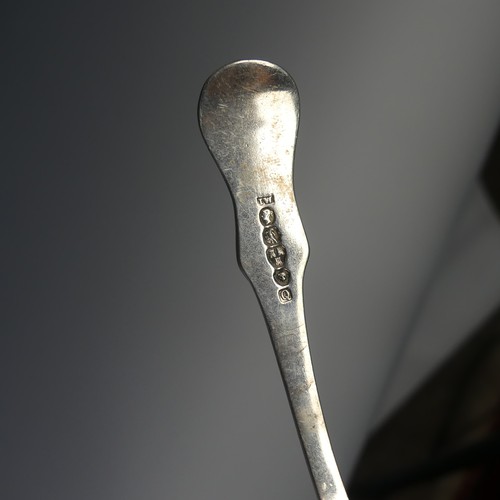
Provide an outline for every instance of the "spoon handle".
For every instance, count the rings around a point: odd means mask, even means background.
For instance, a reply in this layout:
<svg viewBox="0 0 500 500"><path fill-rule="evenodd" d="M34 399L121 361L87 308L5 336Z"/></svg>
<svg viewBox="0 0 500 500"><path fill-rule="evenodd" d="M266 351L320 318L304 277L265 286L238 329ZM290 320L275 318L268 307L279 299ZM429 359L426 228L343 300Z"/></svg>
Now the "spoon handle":
<svg viewBox="0 0 500 500"><path fill-rule="evenodd" d="M282 68L268 62L248 60L233 63L224 67L212 75L204 85L199 102L199 117L201 132L230 190L236 213L238 241L238 262L243 272L252 284L261 306L270 334L297 428L318 496L322 500L346 500L347 498L332 451L318 396L308 345L303 303L303 277L308 255L308 244L296 204L293 186L293 160L299 117L299 99L295 82Z"/></svg>

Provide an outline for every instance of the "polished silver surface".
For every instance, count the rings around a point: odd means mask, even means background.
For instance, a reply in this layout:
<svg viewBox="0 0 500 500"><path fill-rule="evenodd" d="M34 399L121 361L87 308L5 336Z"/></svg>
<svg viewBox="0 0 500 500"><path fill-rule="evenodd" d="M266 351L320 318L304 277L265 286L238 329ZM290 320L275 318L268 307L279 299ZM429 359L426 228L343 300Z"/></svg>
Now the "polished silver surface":
<svg viewBox="0 0 500 500"><path fill-rule="evenodd" d="M339 500L347 498L332 451L319 400L309 351L303 304L303 276L308 256L308 245L295 200L292 171L299 116L299 97L294 81L282 68L268 62L249 60L235 62L220 69L207 80L201 94L199 108L200 127L206 143L225 179L232 195L236 214L238 241L238 259L241 269L253 286L265 317L298 431L318 497L325 500Z"/></svg>

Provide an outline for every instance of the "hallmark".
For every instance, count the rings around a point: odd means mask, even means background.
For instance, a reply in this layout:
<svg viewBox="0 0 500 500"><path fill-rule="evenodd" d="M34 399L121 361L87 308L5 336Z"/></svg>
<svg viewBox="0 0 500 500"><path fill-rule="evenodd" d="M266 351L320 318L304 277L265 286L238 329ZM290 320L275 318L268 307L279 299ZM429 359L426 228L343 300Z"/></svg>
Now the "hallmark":
<svg viewBox="0 0 500 500"><path fill-rule="evenodd" d="M287 251L282 241L282 235L276 224L276 214L274 210L267 205L260 209L258 216L260 222L263 227L262 234L262 239L266 247L266 256L269 263L274 269L272 275L275 285L287 288L280 288L277 292L279 300L283 305L293 300L291 289L288 286L291 280L291 272L285 267L287 255ZM266 205L274 203L274 195L270 195L257 198L259 205Z"/></svg>
<svg viewBox="0 0 500 500"><path fill-rule="evenodd" d="M264 242L267 246L273 246L279 244L281 241L281 235L279 231L276 226L269 226L271 227L266 227L263 231L262 235Z"/></svg>
<svg viewBox="0 0 500 500"><path fill-rule="evenodd" d="M266 252L268 260L272 266L276 269L283 267L285 263L286 255L286 248L282 245L278 245L273 247L268 248Z"/></svg>
<svg viewBox="0 0 500 500"><path fill-rule="evenodd" d="M276 217L275 213L271 208L267 207L266 207L262 209L261 210L259 214L259 218L262 225L266 227L272 225L275 221Z"/></svg>
<svg viewBox="0 0 500 500"><path fill-rule="evenodd" d="M293 297L290 288L286 288L278 290L278 294L279 300L283 303L287 303L291 301Z"/></svg>
<svg viewBox="0 0 500 500"><path fill-rule="evenodd" d="M274 271L273 277L276 283L280 286L285 286L289 284L291 274L289 270L285 268L279 268Z"/></svg>
<svg viewBox="0 0 500 500"><path fill-rule="evenodd" d="M271 195L260 196L262 197L257 197L257 203L262 206L265 205L274 204L275 202L274 194L269 194Z"/></svg>

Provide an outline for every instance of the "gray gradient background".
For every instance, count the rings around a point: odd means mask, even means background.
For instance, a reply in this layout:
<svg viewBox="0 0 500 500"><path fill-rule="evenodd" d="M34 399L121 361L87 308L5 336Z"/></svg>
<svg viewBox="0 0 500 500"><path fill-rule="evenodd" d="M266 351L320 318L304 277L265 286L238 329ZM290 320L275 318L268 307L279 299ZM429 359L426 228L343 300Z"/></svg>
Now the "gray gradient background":
<svg viewBox="0 0 500 500"><path fill-rule="evenodd" d="M0 498L7 500L305 499L314 496L266 330L251 288L236 267L233 213L229 194L199 134L196 113L199 91L208 75L228 61L257 57L278 63L290 72L299 86L302 109L295 173L296 193L312 252L305 282L309 337L324 409L341 471L347 478L369 430L403 344L412 331L461 210L470 193L498 120L500 107L500 4L496 1L407 2L152 2L8 2L2 12L1 137L3 224L0 437ZM481 288L492 291L475 321L500 297L490 268L483 266Z"/></svg>

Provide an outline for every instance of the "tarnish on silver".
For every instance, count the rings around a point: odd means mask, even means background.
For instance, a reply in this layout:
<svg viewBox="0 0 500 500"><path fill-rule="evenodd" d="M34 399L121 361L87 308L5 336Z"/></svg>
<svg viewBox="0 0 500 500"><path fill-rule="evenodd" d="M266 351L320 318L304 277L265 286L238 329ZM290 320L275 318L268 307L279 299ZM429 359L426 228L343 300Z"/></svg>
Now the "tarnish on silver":
<svg viewBox="0 0 500 500"><path fill-rule="evenodd" d="M204 85L199 102L199 121L202 134L231 192L236 214L238 241L238 261L243 272L252 284L261 306L269 331L302 445L318 496L321 500L347 500L346 495L333 454L321 408L313 371L308 344L303 303L303 277L308 255L308 245L295 200L292 171L299 116L299 100L297 88L291 77L280 67L264 61L246 60L227 65L212 75Z"/></svg>

